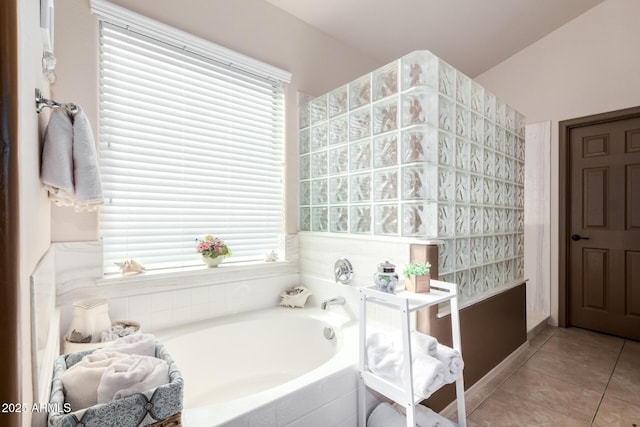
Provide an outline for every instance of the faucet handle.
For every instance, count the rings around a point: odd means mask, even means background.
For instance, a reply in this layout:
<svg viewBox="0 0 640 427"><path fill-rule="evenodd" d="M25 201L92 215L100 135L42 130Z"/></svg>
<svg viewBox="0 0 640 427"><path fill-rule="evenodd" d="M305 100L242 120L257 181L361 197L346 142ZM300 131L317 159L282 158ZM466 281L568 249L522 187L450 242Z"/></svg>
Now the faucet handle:
<svg viewBox="0 0 640 427"><path fill-rule="evenodd" d="M341 258L336 261L334 268L334 272L336 283L346 284L350 282L353 276L353 268L350 262L345 258Z"/></svg>

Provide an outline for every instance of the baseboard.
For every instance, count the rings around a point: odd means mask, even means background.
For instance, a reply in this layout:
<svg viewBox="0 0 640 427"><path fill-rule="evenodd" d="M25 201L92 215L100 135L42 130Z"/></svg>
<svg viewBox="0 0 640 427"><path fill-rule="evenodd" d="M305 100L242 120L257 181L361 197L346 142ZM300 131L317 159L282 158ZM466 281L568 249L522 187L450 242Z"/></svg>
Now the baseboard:
<svg viewBox="0 0 640 427"><path fill-rule="evenodd" d="M543 330L548 326L550 318L550 316L547 316L547 317L540 319L539 323L538 323L530 328L527 332L527 337L528 341L530 341Z"/></svg>
<svg viewBox="0 0 640 427"><path fill-rule="evenodd" d="M465 403L471 401L494 379L498 377L507 370L512 368L512 364L529 349L529 344L528 341L520 346L478 381L465 391ZM454 400L440 412L441 415L449 419L453 419L457 414L456 400ZM471 412L467 406L467 416Z"/></svg>

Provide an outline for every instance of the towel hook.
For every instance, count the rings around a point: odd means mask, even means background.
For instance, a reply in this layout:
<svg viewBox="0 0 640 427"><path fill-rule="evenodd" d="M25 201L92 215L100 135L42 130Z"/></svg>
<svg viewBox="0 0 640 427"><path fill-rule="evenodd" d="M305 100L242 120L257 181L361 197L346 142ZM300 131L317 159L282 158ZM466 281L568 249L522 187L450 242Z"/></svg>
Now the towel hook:
<svg viewBox="0 0 640 427"><path fill-rule="evenodd" d="M77 104L69 103L63 104L55 101L47 99L42 97L41 89L36 88L35 92L36 112L39 113L45 108L60 108L65 109L68 113L72 114L76 114L78 110Z"/></svg>

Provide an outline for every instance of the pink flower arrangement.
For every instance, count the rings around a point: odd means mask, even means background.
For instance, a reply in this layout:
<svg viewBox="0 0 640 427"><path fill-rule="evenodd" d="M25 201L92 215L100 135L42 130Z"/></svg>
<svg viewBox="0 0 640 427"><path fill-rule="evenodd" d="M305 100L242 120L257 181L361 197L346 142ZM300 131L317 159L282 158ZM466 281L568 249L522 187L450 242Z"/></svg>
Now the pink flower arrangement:
<svg viewBox="0 0 640 427"><path fill-rule="evenodd" d="M196 247L197 251L203 255L201 256L212 258L216 258L220 256L224 257L228 257L232 255L231 251L222 239L216 238L210 235L206 235L203 239L196 239L198 243Z"/></svg>

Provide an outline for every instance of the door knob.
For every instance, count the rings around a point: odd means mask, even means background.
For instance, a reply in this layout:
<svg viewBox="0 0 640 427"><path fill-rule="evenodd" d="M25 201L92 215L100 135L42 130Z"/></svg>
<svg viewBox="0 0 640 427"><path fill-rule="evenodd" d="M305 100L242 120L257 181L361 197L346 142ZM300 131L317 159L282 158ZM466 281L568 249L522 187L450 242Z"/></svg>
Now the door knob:
<svg viewBox="0 0 640 427"><path fill-rule="evenodd" d="M575 241L584 240L589 240L589 237L583 237L579 235L575 234L571 236L571 239Z"/></svg>

